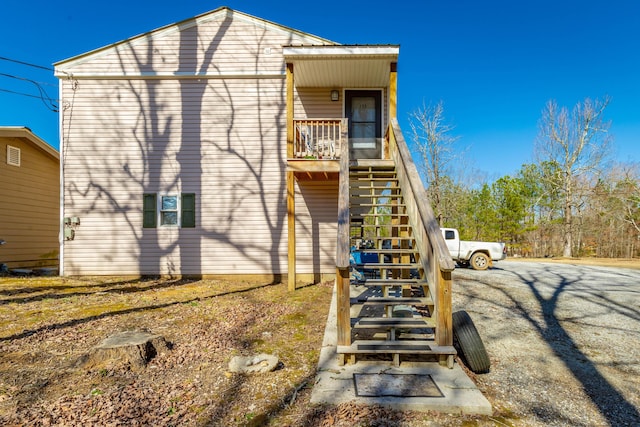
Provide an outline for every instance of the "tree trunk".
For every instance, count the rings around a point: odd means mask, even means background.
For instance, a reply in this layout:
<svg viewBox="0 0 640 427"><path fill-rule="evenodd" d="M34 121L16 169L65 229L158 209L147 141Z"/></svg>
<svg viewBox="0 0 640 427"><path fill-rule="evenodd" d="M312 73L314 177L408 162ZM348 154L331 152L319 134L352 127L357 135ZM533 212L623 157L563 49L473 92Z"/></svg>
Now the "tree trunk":
<svg viewBox="0 0 640 427"><path fill-rule="evenodd" d="M114 335L106 339L88 354L84 356L77 362L77 366L81 366L87 368L111 368L119 366L127 366L132 369L140 369L146 366L146 364L158 354L168 350L169 346L163 337L142 331L126 331Z"/></svg>
<svg viewBox="0 0 640 427"><path fill-rule="evenodd" d="M563 229L564 239L563 246L564 244L563 253L563 257L572 257L572 215L571 206L568 200L565 203L564 214Z"/></svg>

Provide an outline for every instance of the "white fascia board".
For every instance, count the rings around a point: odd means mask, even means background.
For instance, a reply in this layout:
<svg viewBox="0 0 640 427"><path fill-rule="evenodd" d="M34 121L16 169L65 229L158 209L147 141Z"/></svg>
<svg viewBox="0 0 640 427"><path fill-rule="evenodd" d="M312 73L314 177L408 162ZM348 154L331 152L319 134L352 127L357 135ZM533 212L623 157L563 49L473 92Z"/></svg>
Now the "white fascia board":
<svg viewBox="0 0 640 427"><path fill-rule="evenodd" d="M366 46L292 46L283 48L283 55L287 58L329 57L344 57L356 55L359 56L382 56L397 57L399 53L399 46Z"/></svg>

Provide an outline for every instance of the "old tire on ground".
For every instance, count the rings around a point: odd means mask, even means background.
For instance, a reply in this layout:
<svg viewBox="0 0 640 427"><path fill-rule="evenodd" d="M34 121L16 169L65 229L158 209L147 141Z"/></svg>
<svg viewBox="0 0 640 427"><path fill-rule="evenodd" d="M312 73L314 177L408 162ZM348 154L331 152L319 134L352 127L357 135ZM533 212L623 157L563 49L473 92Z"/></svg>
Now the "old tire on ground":
<svg viewBox="0 0 640 427"><path fill-rule="evenodd" d="M490 261L489 257L484 253L480 252L477 252L472 255L470 262L473 269L478 270L485 270L489 267Z"/></svg>
<svg viewBox="0 0 640 427"><path fill-rule="evenodd" d="M482 341L470 316L466 311L458 311L453 313L453 330L454 344L459 352L464 362L471 371L477 374L481 374L489 372L490 368L490 360Z"/></svg>

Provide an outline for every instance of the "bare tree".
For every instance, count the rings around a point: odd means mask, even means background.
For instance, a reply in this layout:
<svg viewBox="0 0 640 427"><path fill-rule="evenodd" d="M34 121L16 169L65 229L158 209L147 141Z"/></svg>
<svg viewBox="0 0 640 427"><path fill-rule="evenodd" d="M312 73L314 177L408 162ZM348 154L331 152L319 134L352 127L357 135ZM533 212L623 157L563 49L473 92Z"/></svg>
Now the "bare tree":
<svg viewBox="0 0 640 427"><path fill-rule="evenodd" d="M566 107L558 107L555 101L549 101L545 106L539 126L539 132L536 144L536 153L539 162L548 162L554 165L559 174L550 177L552 186L562 198L563 214L563 256L568 257L573 255L574 213L579 202L577 195L579 183L589 181L588 177L597 174L609 153L610 135L608 131L610 124L602 118L611 98L593 101L588 98L582 103L578 102L570 113Z"/></svg>
<svg viewBox="0 0 640 427"><path fill-rule="evenodd" d="M627 165L623 172L624 176L622 181L620 184L621 191L619 193L619 197L622 203L624 212L624 221L634 228L637 235L638 240L640 240L640 163L636 163L634 164Z"/></svg>
<svg viewBox="0 0 640 427"><path fill-rule="evenodd" d="M409 120L414 144L421 156L421 164L426 182L427 194L440 225L443 226L446 216L445 208L449 205L446 201L447 197L456 187L453 177L452 164L458 155L454 148L454 143L458 138L449 134L455 127L445 122L443 101L439 101L436 105L424 105L410 113Z"/></svg>

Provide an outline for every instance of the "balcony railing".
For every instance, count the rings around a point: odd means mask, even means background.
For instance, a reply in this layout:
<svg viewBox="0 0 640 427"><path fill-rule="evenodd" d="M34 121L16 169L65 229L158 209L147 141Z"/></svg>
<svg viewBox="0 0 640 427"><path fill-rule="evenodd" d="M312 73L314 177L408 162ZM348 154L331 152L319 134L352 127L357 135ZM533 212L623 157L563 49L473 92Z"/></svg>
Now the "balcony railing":
<svg viewBox="0 0 640 427"><path fill-rule="evenodd" d="M294 158L303 159L339 159L343 144L347 144L347 119L294 119Z"/></svg>

